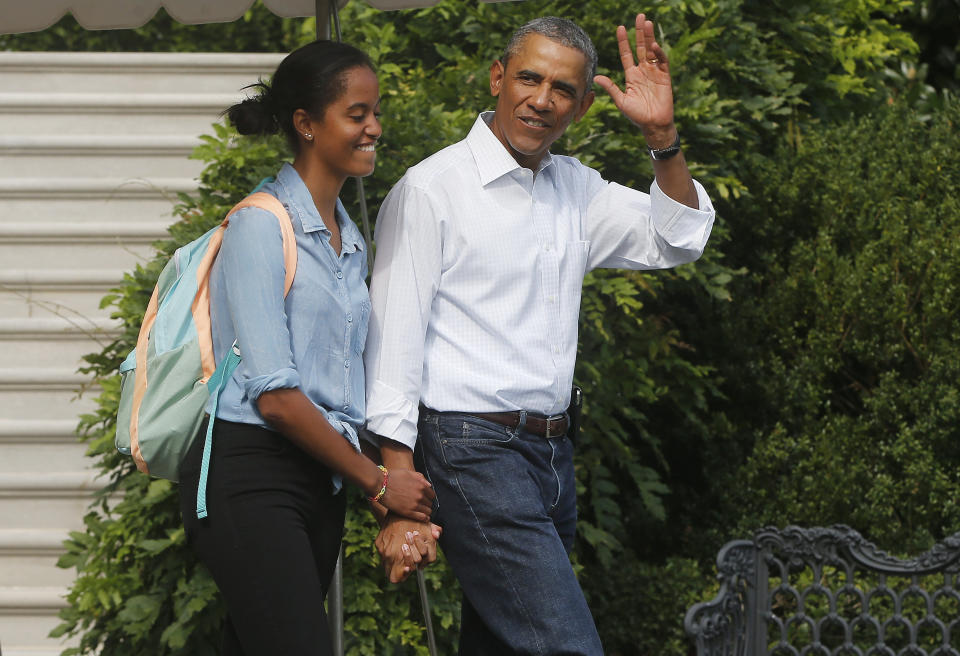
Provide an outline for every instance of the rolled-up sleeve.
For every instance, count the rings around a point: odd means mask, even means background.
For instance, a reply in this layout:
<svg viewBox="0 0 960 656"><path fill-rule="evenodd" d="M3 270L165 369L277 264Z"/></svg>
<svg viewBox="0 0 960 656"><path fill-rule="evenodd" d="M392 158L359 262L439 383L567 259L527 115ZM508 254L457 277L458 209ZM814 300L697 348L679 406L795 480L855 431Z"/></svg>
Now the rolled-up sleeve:
<svg viewBox="0 0 960 656"><path fill-rule="evenodd" d="M715 212L709 197L700 183L694 181L700 209L694 209L676 201L665 194L654 180L649 195L618 184L603 181L591 199L586 216L586 234L591 246L587 269L602 268L654 269L668 268L694 261L701 256L711 232L715 217Z"/></svg>
<svg viewBox="0 0 960 656"><path fill-rule="evenodd" d="M366 371L367 397L367 426L370 431L412 447L416 442L424 358L424 342L433 299L438 289L442 267L442 238L436 208L425 190L409 185L404 178L397 184L384 201L377 219L376 234L377 251L370 286L372 308L364 358Z"/></svg>
<svg viewBox="0 0 960 656"><path fill-rule="evenodd" d="M226 231L217 261L223 268L226 285L227 304L242 360L237 370L248 398L255 400L269 390L300 387L300 378L294 363L285 308L284 287L285 273L282 236L277 219L272 213L256 208L245 208L234 214Z"/></svg>

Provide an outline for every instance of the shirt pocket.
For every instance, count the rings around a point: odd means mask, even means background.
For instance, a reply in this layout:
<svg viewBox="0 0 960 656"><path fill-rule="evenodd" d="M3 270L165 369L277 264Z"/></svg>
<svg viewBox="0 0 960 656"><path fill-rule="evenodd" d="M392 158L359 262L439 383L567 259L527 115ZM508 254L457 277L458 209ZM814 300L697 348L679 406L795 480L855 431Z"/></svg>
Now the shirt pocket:
<svg viewBox="0 0 960 656"><path fill-rule="evenodd" d="M368 331L371 308L371 302L368 300L363 300L360 305L359 318L354 335L354 350L357 355L362 355Z"/></svg>
<svg viewBox="0 0 960 656"><path fill-rule="evenodd" d="M576 240L564 243L563 261L564 267L576 272L582 276L586 271L586 265L589 254L591 242L587 241Z"/></svg>

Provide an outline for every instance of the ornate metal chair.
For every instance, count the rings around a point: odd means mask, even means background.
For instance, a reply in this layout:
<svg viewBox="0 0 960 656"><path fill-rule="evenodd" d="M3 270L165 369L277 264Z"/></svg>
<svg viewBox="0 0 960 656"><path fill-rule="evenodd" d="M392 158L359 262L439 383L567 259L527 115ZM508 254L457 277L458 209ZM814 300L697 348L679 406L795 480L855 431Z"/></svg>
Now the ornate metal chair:
<svg viewBox="0 0 960 656"><path fill-rule="evenodd" d="M848 526L838 525L827 528L763 528L752 539L728 542L717 555L720 589L714 600L696 604L688 610L684 622L687 633L694 639L698 656L818 655L960 656L960 532L941 542L919 557L904 560L888 555Z"/></svg>

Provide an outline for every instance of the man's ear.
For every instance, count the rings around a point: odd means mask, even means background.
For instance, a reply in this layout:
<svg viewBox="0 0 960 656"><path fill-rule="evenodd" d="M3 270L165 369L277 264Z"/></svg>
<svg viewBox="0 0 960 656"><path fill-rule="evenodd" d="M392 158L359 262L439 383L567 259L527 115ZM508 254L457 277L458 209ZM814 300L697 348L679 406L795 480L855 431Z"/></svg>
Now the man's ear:
<svg viewBox="0 0 960 656"><path fill-rule="evenodd" d="M491 64L490 71L490 92L493 97L499 96L505 75L505 68L500 60L496 60Z"/></svg>
<svg viewBox="0 0 960 656"><path fill-rule="evenodd" d="M591 89L585 93L574 119L574 121L578 121L582 118L593 103L595 99L595 94Z"/></svg>

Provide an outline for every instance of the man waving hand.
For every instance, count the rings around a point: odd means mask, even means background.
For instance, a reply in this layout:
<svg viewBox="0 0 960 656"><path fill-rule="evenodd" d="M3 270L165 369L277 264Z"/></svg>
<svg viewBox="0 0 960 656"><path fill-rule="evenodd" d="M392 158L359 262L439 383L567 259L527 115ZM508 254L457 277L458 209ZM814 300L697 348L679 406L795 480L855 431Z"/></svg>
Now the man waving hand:
<svg viewBox="0 0 960 656"><path fill-rule="evenodd" d="M636 61L623 25L616 29L626 86L621 90L608 77L595 76L597 56L589 37L575 23L555 17L537 18L518 29L490 70L490 92L496 99L495 111L481 113L467 137L410 168L384 201L376 225L377 256L371 284L372 312L366 353L369 430L381 437L381 451L387 468L413 468L414 450L437 495L433 520L444 528L439 542L464 590L460 654L602 654L599 637L568 558L574 539L577 506L568 413L576 352L582 277L597 266L656 270L694 261L703 252L715 215L704 189L690 177L673 120L673 99L667 55L654 39L653 24L641 13L636 20ZM647 193L610 182L574 158L550 154L550 146L592 106L594 82L607 91L628 121L642 131L648 147L636 157L652 157L655 179ZM395 547L407 532L420 529L422 551L428 552L429 527L389 517L377 539L395 581L404 575Z"/></svg>

